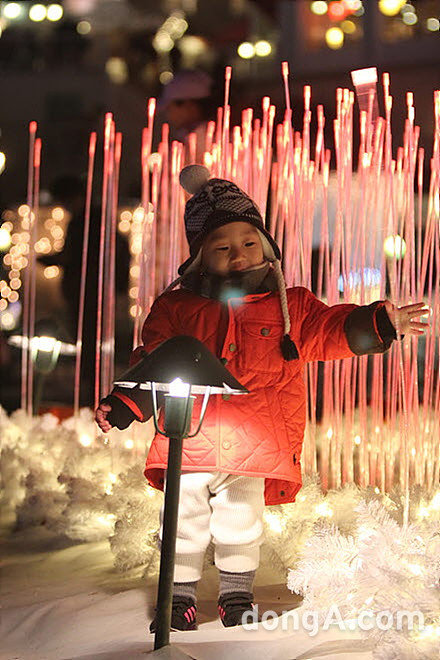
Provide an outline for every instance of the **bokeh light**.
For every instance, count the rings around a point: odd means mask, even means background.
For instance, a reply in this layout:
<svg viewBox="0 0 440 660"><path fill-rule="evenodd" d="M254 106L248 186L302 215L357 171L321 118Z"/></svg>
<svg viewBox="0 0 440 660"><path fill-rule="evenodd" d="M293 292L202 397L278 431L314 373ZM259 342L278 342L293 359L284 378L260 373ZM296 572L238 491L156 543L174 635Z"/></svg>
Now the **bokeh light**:
<svg viewBox="0 0 440 660"><path fill-rule="evenodd" d="M44 20L46 18L47 12L46 6L41 4L35 4L30 7L29 12L29 17L32 21L36 22L40 22Z"/></svg>
<svg viewBox="0 0 440 660"><path fill-rule="evenodd" d="M272 51L272 47L270 43L266 40L259 40L255 45L255 54L260 57L266 57L270 55Z"/></svg>
<svg viewBox="0 0 440 660"><path fill-rule="evenodd" d="M397 15L405 3L405 0L379 0L378 6L381 13L387 16L391 17Z"/></svg>
<svg viewBox="0 0 440 660"><path fill-rule="evenodd" d="M418 18L416 14L415 13L411 11L410 13L409 11L404 13L402 17L402 21L407 25L410 26L414 25L418 22Z"/></svg>
<svg viewBox="0 0 440 660"><path fill-rule="evenodd" d="M47 7L47 19L50 21L55 22L60 20L63 16L63 7L59 4L52 4Z"/></svg>
<svg viewBox="0 0 440 660"><path fill-rule="evenodd" d="M310 8L313 13L317 15L322 15L326 14L328 9L328 5L326 1L322 0L317 0L313 2L312 1Z"/></svg>
<svg viewBox="0 0 440 660"><path fill-rule="evenodd" d="M255 48L253 44L249 42L242 42L238 47L237 52L239 56L243 59L250 59L254 57L255 55Z"/></svg>
<svg viewBox="0 0 440 660"><path fill-rule="evenodd" d="M11 235L9 231L3 227L1 227L0 230L0 251L7 251L9 248L11 244Z"/></svg>
<svg viewBox="0 0 440 660"><path fill-rule="evenodd" d="M78 23L76 27L76 31L81 35L86 35L90 33L92 28L92 27L89 21L83 20Z"/></svg>
<svg viewBox="0 0 440 660"><path fill-rule="evenodd" d="M167 70L168 71L162 71L159 76L160 83L164 85L168 84L172 80L174 76L172 72Z"/></svg>
<svg viewBox="0 0 440 660"><path fill-rule="evenodd" d="M4 5L3 10L3 16L9 20L13 20L19 18L22 13L22 7L19 3L13 2L9 2Z"/></svg>
<svg viewBox="0 0 440 660"><path fill-rule="evenodd" d="M426 26L429 31L439 31L440 29L440 23L439 19L433 17L429 17L426 22Z"/></svg>
<svg viewBox="0 0 440 660"><path fill-rule="evenodd" d="M343 47L344 41L344 34L342 30L338 27L332 27L327 30L325 34L326 43L329 48L334 49L339 49Z"/></svg>
<svg viewBox="0 0 440 660"><path fill-rule="evenodd" d="M112 57L107 60L105 67L106 72L110 79L114 84L123 84L127 81L128 77L128 69L125 60L119 57Z"/></svg>
<svg viewBox="0 0 440 660"><path fill-rule="evenodd" d="M390 235L385 239L384 244L384 251L386 256L390 258L394 258L398 260L404 257L406 253L406 242L401 236L397 235Z"/></svg>

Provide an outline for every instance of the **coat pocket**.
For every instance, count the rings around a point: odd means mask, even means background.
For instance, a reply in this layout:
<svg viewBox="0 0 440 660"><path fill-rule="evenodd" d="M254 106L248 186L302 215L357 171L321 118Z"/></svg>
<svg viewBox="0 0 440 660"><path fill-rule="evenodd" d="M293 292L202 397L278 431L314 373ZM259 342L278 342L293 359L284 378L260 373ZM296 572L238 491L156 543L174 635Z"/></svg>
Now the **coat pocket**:
<svg viewBox="0 0 440 660"><path fill-rule="evenodd" d="M284 361L281 350L281 342L283 335L283 325L280 323L276 323L264 321L246 321L241 327L241 356L240 365L243 370L261 373L276 373L281 371Z"/></svg>

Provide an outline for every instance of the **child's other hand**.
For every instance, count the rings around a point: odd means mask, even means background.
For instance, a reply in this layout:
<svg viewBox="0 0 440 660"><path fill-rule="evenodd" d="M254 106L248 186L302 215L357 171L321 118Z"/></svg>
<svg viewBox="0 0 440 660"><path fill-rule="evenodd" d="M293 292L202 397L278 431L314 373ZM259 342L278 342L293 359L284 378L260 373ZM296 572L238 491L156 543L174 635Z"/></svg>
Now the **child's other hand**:
<svg viewBox="0 0 440 660"><path fill-rule="evenodd" d="M104 433L108 433L111 430L112 426L107 420L107 416L112 409L109 404L101 403L97 409L95 415L95 420L100 428Z"/></svg>
<svg viewBox="0 0 440 660"><path fill-rule="evenodd" d="M430 314L430 310L425 303L421 302L400 307L397 307L387 300L385 303L385 308L389 317L389 318L395 329L397 334L409 334L419 336L423 334L425 330L429 327L429 323L413 320L421 316L425 316Z"/></svg>

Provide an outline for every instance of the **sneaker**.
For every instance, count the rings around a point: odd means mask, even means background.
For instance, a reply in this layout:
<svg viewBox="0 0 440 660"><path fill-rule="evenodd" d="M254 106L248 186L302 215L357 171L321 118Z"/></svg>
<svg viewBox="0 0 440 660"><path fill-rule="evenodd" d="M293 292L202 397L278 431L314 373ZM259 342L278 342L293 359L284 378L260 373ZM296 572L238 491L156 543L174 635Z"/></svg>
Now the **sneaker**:
<svg viewBox="0 0 440 660"><path fill-rule="evenodd" d="M244 613L248 612L252 612L254 606L253 601L253 594L249 592L229 592L220 596L218 602L218 611L222 622L225 627L230 627L244 624L242 618Z"/></svg>
<svg viewBox="0 0 440 660"><path fill-rule="evenodd" d="M196 617L197 608L194 601L191 597L178 596L174 596L172 604L171 631L178 631L197 630ZM150 625L149 629L152 634L156 631L156 615Z"/></svg>

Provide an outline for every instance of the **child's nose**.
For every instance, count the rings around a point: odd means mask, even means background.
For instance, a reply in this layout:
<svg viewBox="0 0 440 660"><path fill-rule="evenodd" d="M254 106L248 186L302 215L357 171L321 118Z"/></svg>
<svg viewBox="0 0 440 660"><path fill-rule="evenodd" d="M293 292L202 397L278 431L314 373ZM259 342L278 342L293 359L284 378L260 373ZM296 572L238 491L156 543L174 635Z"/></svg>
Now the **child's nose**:
<svg viewBox="0 0 440 660"><path fill-rule="evenodd" d="M232 264L238 264L244 261L244 253L242 249L243 248L235 247L237 248L232 248L230 254L230 259Z"/></svg>

